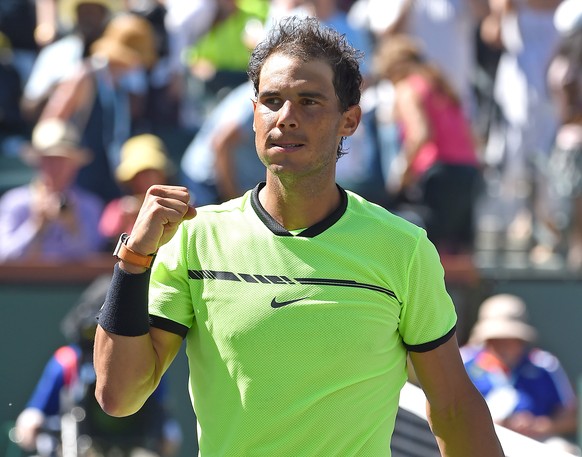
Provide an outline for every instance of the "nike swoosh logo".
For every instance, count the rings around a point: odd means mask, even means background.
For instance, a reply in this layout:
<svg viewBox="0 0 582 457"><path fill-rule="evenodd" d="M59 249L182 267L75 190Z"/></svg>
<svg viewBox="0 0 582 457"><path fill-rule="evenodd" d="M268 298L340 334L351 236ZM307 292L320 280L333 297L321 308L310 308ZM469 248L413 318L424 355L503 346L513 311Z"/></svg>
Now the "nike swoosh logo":
<svg viewBox="0 0 582 457"><path fill-rule="evenodd" d="M306 297L286 301L278 302L275 297L274 297L271 302L271 307L274 308L279 308L305 299Z"/></svg>

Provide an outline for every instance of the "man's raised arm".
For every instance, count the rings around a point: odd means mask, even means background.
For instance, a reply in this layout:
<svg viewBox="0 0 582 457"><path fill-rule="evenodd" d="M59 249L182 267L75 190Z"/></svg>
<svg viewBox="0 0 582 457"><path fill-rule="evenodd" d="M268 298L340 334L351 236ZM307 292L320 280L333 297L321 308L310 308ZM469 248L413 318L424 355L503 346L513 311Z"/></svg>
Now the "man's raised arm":
<svg viewBox="0 0 582 457"><path fill-rule="evenodd" d="M189 205L190 195L185 187L157 185L148 190L130 236L124 241L126 256L120 256L120 261L115 267L111 284L99 318L99 325L95 337L94 360L97 381L95 395L103 410L112 416L126 416L134 413L141 407L157 386L162 376L180 349L182 338L178 335L155 328L149 328L148 305L149 270L141 264L140 260L153 254L175 234L180 223L184 220L193 218L196 214L195 209Z"/></svg>

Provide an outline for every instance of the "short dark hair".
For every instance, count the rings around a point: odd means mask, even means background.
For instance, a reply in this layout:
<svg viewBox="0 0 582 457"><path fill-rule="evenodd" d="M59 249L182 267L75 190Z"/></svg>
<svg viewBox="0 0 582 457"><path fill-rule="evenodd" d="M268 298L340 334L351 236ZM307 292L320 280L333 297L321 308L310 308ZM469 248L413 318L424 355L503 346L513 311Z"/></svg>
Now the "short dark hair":
<svg viewBox="0 0 582 457"><path fill-rule="evenodd" d="M321 23L314 17L301 18L292 16L284 19L277 23L263 41L258 44L251 54L247 72L254 87L255 95L258 95L260 78L260 73L266 60L272 55L278 53L308 61L315 60L323 60L331 66L333 73L333 85L342 112L346 111L352 106L360 103L362 79L359 62L362 57L362 52L351 46L343 35ZM343 138L338 148L338 158L345 153L342 148Z"/></svg>

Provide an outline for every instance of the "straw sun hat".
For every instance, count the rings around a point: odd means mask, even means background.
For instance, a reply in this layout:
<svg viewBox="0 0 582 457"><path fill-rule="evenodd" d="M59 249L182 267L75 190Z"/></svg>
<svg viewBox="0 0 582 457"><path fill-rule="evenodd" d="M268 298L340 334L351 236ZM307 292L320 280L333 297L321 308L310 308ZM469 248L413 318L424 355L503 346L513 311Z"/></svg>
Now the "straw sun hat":
<svg viewBox="0 0 582 457"><path fill-rule="evenodd" d="M480 344L490 339L509 338L515 338L520 339L529 343L533 343L537 337L537 332L534 327L529 324L527 309L524 301L516 296L508 294L499 294L488 298L481 304L478 315L478 319L471 333L470 338L472 343Z"/></svg>
<svg viewBox="0 0 582 457"><path fill-rule="evenodd" d="M166 149L161 139L155 135L149 134L142 134L133 137L126 141L122 147L121 152L121 161L115 172L117 179L121 182L128 182L140 172L146 170L152 169L161 171L168 175L173 172L173 167L167 155Z"/></svg>

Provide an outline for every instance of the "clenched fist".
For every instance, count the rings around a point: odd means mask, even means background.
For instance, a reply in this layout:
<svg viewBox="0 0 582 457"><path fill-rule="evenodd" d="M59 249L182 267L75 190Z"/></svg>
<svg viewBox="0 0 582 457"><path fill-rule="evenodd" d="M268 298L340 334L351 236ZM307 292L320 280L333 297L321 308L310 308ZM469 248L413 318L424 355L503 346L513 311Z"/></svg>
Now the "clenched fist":
<svg viewBox="0 0 582 457"><path fill-rule="evenodd" d="M147 255L154 253L163 245L169 241L176 232L181 222L195 217L197 211L190 203L190 195L187 187L166 185L154 185L148 189L129 238L127 244L130 249L140 254Z"/></svg>

